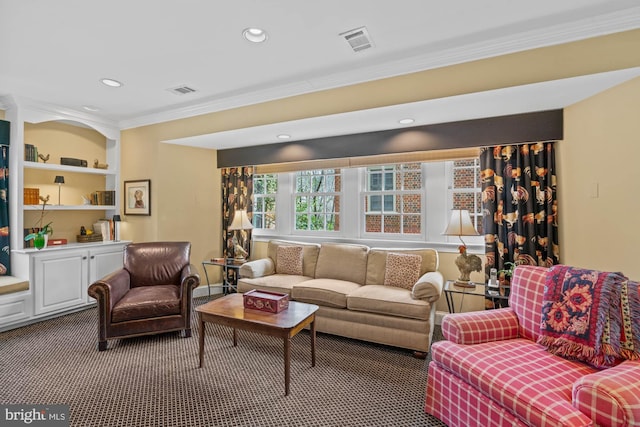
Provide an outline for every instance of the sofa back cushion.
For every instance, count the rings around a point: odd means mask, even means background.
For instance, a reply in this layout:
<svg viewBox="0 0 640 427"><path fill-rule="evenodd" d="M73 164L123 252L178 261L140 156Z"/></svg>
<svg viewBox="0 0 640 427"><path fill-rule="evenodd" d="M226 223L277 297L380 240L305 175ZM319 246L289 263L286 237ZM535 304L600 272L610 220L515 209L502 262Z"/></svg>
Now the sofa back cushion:
<svg viewBox="0 0 640 427"><path fill-rule="evenodd" d="M268 246L267 251L267 255L273 262L277 272L277 254L279 246L301 246L302 248L303 263L302 272L304 276L313 277L316 269L316 265L320 246L321 245L280 240L270 240Z"/></svg>
<svg viewBox="0 0 640 427"><path fill-rule="evenodd" d="M548 268L535 266L521 265L516 268L512 277L509 301L510 306L517 316L519 320L519 335L523 338L536 341L540 333L540 328L542 317L542 306L544 293L544 289Z"/></svg>
<svg viewBox="0 0 640 427"><path fill-rule="evenodd" d="M366 272L366 285L384 285L386 268L387 257L388 253L410 254L422 256L422 260L418 277L428 272L437 271L439 262L438 257L438 252L432 248L412 249L387 249L373 248L369 251Z"/></svg>
<svg viewBox="0 0 640 427"><path fill-rule="evenodd" d="M353 282L364 286L366 276L368 247L364 245L347 244L337 243L323 243L319 252L315 274L315 278L323 278L341 280Z"/></svg>

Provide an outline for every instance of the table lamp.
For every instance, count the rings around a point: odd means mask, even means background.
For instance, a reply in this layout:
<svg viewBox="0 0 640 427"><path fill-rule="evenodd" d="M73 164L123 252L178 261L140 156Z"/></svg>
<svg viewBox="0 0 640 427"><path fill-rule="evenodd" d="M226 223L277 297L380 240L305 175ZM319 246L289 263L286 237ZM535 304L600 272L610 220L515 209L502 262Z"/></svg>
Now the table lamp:
<svg viewBox="0 0 640 427"><path fill-rule="evenodd" d="M253 228L253 226L247 215L246 209L242 209L235 212L233 220L231 224L228 228L229 231L234 231L233 241L234 252L234 256L236 260L243 260L248 254L246 250L240 244L235 233L235 231L240 230L249 230Z"/></svg>
<svg viewBox="0 0 640 427"><path fill-rule="evenodd" d="M60 198L61 192L61 185L65 183L64 176L55 176L54 183L58 184L59 190L58 205L61 205L60 200L62 199Z"/></svg>
<svg viewBox="0 0 640 427"><path fill-rule="evenodd" d="M472 288L476 286L470 280L470 272L475 271L480 272L482 268L482 260L476 255L467 254L467 247L465 243L462 239L462 236L477 236L478 234L471 221L470 215L468 210L457 210L453 209L447 226L442 234L449 236L458 236L462 244L459 248L460 255L456 259L455 263L460 272L460 276L455 282L456 286Z"/></svg>

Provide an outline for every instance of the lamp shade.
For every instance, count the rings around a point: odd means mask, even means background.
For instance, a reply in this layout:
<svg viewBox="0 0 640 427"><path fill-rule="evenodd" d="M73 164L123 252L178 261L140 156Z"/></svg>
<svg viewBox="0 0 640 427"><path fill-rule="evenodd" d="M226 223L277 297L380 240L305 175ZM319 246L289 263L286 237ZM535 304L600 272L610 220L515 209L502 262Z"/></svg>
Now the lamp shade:
<svg viewBox="0 0 640 427"><path fill-rule="evenodd" d="M450 236L473 236L478 235L478 233L473 225L471 221L470 214L468 210L452 210L450 219L446 228L442 234Z"/></svg>
<svg viewBox="0 0 640 427"><path fill-rule="evenodd" d="M64 176L55 176L54 183L59 184L64 184L65 182Z"/></svg>
<svg viewBox="0 0 640 427"><path fill-rule="evenodd" d="M113 221L116 222L121 222L121 216L118 214L117 214L113 216Z"/></svg>
<svg viewBox="0 0 640 427"><path fill-rule="evenodd" d="M235 212L233 220L231 224L228 228L228 230L245 230L252 229L253 226L247 215L246 210L242 209Z"/></svg>

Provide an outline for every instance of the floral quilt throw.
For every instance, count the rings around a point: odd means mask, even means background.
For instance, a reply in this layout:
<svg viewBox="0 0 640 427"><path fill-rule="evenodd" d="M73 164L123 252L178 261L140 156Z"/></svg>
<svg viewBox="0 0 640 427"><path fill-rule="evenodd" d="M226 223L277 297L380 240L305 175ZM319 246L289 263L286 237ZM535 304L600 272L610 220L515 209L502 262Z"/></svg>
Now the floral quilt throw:
<svg viewBox="0 0 640 427"><path fill-rule="evenodd" d="M551 268L547 275L543 300L541 331L538 342L553 354L586 362L595 367L602 368L613 366L625 359L634 360L640 359L640 288L637 282L630 281L620 273L615 273L576 268L564 265L558 265Z"/></svg>

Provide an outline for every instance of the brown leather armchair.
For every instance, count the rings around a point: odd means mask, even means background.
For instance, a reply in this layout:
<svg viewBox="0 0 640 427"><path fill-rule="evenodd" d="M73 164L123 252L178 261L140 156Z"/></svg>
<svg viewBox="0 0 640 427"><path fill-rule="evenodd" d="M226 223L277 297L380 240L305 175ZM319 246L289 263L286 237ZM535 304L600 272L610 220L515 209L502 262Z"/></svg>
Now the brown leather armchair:
<svg viewBox="0 0 640 427"><path fill-rule="evenodd" d="M134 243L127 246L124 251L124 263L123 268L93 283L88 290L89 295L97 300L99 316L99 336L98 349L102 351L107 350L107 339L138 336L179 330L183 330L185 337L191 337L191 326L192 290L200 284L200 279L196 269L190 262L190 252L191 246L189 242L153 242L149 243Z"/></svg>

